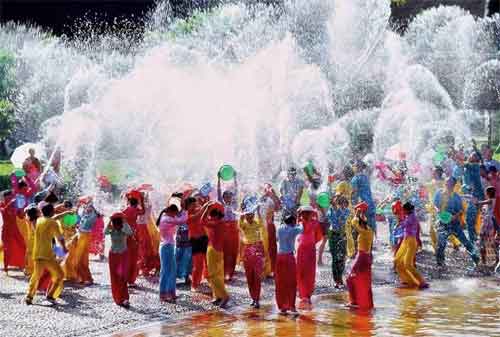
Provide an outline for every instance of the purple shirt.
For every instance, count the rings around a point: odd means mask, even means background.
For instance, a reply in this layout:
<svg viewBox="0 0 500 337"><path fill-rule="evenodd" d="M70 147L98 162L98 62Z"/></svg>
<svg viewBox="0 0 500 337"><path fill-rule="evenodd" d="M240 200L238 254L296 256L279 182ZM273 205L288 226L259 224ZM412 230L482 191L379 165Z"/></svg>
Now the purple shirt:
<svg viewBox="0 0 500 337"><path fill-rule="evenodd" d="M419 226L419 223L417 218L414 212L413 212L401 222L400 226L401 226L404 233L404 238L411 237L417 237L418 230Z"/></svg>
<svg viewBox="0 0 500 337"><path fill-rule="evenodd" d="M175 235L177 230L177 226L184 224L187 220L187 216L186 212L182 212L178 217L172 217L165 214L162 215L160 221L159 226L160 238L162 244L175 244Z"/></svg>

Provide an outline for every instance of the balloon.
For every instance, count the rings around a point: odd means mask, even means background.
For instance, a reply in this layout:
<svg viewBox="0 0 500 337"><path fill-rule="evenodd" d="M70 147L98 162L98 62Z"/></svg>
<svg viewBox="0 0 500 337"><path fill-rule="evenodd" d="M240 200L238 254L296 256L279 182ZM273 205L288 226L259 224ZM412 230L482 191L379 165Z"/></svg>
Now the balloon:
<svg viewBox="0 0 500 337"><path fill-rule="evenodd" d="M322 192L318 194L316 201L318 205L322 208L328 208L330 204L330 197L329 193L325 192Z"/></svg>
<svg viewBox="0 0 500 337"><path fill-rule="evenodd" d="M26 175L25 171L21 168L16 168L14 171L14 173L17 178L21 178L26 176Z"/></svg>
<svg viewBox="0 0 500 337"><path fill-rule="evenodd" d="M15 205L17 209L24 209L24 208L26 205L27 204L25 196L21 194L17 194L16 197Z"/></svg>
<svg viewBox="0 0 500 337"><path fill-rule="evenodd" d="M451 222L452 218L452 214L446 211L443 211L438 214L438 216L439 220L443 223L445 224L449 224Z"/></svg>
<svg viewBox="0 0 500 337"><path fill-rule="evenodd" d="M78 216L75 214L65 214L63 218L63 223L66 227L70 227L75 226L78 220Z"/></svg>
<svg viewBox="0 0 500 337"><path fill-rule="evenodd" d="M226 165L228 164L224 165L219 169L219 175L223 181L228 181L234 178L235 174L235 172L234 168L230 165Z"/></svg>

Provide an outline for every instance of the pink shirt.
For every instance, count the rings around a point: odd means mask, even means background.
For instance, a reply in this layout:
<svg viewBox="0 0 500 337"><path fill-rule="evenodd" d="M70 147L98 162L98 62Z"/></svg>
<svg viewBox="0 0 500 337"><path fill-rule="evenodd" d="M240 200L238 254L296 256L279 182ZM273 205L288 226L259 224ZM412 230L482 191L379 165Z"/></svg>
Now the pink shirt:
<svg viewBox="0 0 500 337"><path fill-rule="evenodd" d="M187 219L187 214L183 211L178 217L172 217L165 214L161 216L159 227L161 243L164 244L175 244L175 237L177 229L177 226L186 223Z"/></svg>

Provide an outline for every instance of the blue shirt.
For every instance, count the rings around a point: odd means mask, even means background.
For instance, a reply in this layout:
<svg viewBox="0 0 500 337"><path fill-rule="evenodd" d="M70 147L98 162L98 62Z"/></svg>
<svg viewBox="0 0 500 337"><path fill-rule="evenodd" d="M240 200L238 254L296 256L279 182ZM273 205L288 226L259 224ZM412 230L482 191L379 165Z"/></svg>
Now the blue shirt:
<svg viewBox="0 0 500 337"><path fill-rule="evenodd" d="M370 184L369 179L366 175L362 174L354 176L351 181L353 191L352 198L352 204L355 205L360 201L368 203L369 210L374 211L375 207L372 196Z"/></svg>
<svg viewBox="0 0 500 337"><path fill-rule="evenodd" d="M435 194L434 201L434 205L439 209L442 211L446 211L452 214L453 215L455 215L463 211L463 206L461 197L456 193L454 191L449 197L447 205L441 205L442 199L442 195L444 192L442 189Z"/></svg>
<svg viewBox="0 0 500 337"><path fill-rule="evenodd" d="M348 208L342 209L335 209L331 207L330 207L328 211L326 216L330 226L331 230L337 232L343 232L345 228L345 225L350 214L350 210Z"/></svg>
<svg viewBox="0 0 500 337"><path fill-rule="evenodd" d="M294 253L295 243L296 237L303 232L303 227L300 225L291 226L282 223L278 229L278 240L279 246L278 253L283 254L290 253Z"/></svg>
<svg viewBox="0 0 500 337"><path fill-rule="evenodd" d="M480 170L480 165L477 163L466 163L464 166L464 184L471 186L473 190L472 193L473 196L480 200L484 200L485 198L483 188L481 181Z"/></svg>

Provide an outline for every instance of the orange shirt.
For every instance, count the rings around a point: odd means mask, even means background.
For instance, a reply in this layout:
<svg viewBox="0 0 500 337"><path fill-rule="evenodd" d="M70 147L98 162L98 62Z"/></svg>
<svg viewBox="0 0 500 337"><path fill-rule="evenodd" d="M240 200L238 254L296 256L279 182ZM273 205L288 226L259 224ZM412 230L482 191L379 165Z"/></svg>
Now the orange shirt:
<svg viewBox="0 0 500 337"><path fill-rule="evenodd" d="M188 234L189 238L198 238L206 235L206 233L200 218L201 218L201 214L197 215L191 215L189 216L187 221L188 229Z"/></svg>
<svg viewBox="0 0 500 337"><path fill-rule="evenodd" d="M213 247L217 251L222 252L224 244L224 225L223 221L207 220L203 224L206 229L206 231L208 238L208 244Z"/></svg>

